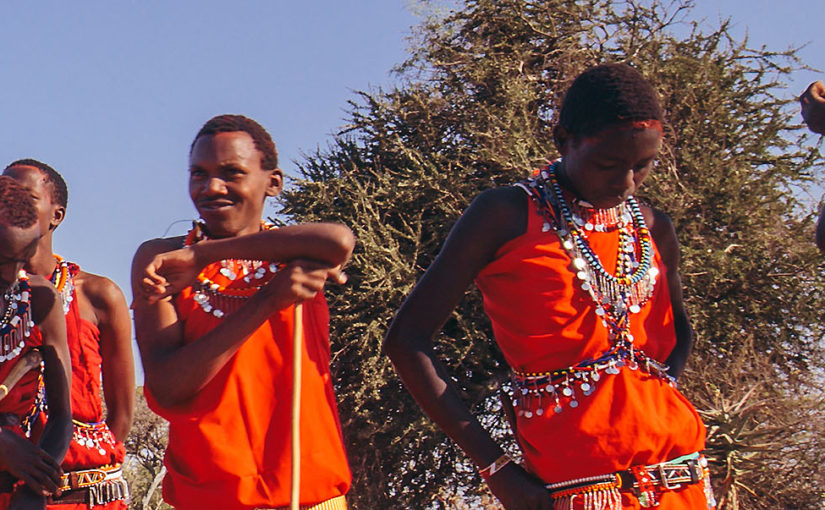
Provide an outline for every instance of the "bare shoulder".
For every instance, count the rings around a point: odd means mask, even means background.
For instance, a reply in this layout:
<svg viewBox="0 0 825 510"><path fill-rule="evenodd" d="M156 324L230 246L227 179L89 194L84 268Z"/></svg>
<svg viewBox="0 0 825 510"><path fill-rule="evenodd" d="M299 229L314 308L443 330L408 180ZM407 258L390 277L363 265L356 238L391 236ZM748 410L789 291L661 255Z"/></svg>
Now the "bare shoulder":
<svg viewBox="0 0 825 510"><path fill-rule="evenodd" d="M141 269L148 264L151 259L157 255L182 248L184 244L185 236L175 236L177 237L151 239L142 243L138 248L134 256L132 265L133 271L138 267Z"/></svg>
<svg viewBox="0 0 825 510"><path fill-rule="evenodd" d="M679 245L674 225L670 217L666 214L659 210L644 204L641 209L649 230L662 258L669 267L676 267L680 258Z"/></svg>
<svg viewBox="0 0 825 510"><path fill-rule="evenodd" d="M32 320L38 325L48 315L54 306L59 306L60 300L59 296L54 286L45 278L39 275L29 275L29 284L31 288L31 306Z"/></svg>
<svg viewBox="0 0 825 510"><path fill-rule="evenodd" d="M655 239L671 237L675 240L675 228L671 219L667 214L646 204L641 204L640 207L648 227Z"/></svg>
<svg viewBox="0 0 825 510"><path fill-rule="evenodd" d="M106 277L81 270L76 276L74 280L77 292L82 294L96 309L106 308L110 308L124 302L125 299L122 291L117 284L110 279Z"/></svg>
<svg viewBox="0 0 825 510"><path fill-rule="evenodd" d="M487 190L478 195L464 214L464 221L468 221L484 229L493 239L494 244L500 245L516 237L525 233L527 224L527 202L529 198L523 189L516 186L506 186Z"/></svg>

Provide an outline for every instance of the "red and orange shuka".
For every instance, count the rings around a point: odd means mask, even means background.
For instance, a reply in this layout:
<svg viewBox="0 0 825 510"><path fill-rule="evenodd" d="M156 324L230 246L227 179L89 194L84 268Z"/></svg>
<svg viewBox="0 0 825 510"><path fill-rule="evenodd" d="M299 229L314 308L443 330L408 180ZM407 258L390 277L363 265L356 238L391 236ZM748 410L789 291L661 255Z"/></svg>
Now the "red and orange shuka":
<svg viewBox="0 0 825 510"><path fill-rule="evenodd" d="M161 407L146 389L149 407L170 422L169 441L164 461L168 472L163 484L164 499L178 510L216 508L229 510L287 506L290 502L290 419L292 376L291 358L294 306L272 314L243 344L231 359L197 396L184 405L168 408ZM329 313L324 297L319 293L314 299L303 304L303 321L305 337L302 368L302 397L300 423L301 451L301 504L313 504L346 494L350 486L351 476L346 458L329 367ZM191 286L174 298L180 320L184 323L185 342L195 341L217 326L221 320L204 311L195 301ZM220 268L220 264L213 264L215 274Z"/></svg>
<svg viewBox="0 0 825 510"><path fill-rule="evenodd" d="M38 370L32 370L25 374L21 380L10 390L8 394L0 403L0 415L4 415L15 422L1 425L7 429L25 438L25 434L21 422L28 415L33 412L41 383L40 379L41 375ZM30 351L42 345L42 337L38 328L34 327L25 339L24 345L17 357L0 363L0 381L3 381L17 362ZM11 496L10 487L2 487L0 494L0 510L8 509L9 501Z"/></svg>
<svg viewBox="0 0 825 510"><path fill-rule="evenodd" d="M64 473L122 464L125 457L125 446L117 440L103 422L104 413L101 397L101 365L103 360L101 355L100 332L96 325L82 318L80 314L76 291L72 288L70 305L66 313L67 341L70 353L72 372L71 395L72 416L74 420L89 424L99 424L93 436L94 440L82 445L75 434L62 464ZM88 508L88 504L65 503L48 505L49 510L84 510ZM119 500L100 505L95 505L95 509L118 510L127 508L126 501ZM68 263L67 268L72 279L80 272L80 267L73 263Z"/></svg>
<svg viewBox="0 0 825 510"><path fill-rule="evenodd" d="M705 429L695 409L676 389L660 378L640 370L625 370L601 378L592 394L580 397L576 408L564 406L562 412L547 411L517 418L517 440L523 452L525 467L547 483L555 483L582 477L608 474L634 466L656 464L704 449ZM481 271L475 280L483 295L485 309L492 322L495 337L510 367L517 372L549 372L575 365L583 360L596 358L610 347L607 330L596 313L596 307L590 295L577 284L570 258L553 229L544 231L544 220L532 200L528 200L528 225L525 233L502 246L491 263ZM676 343L673 316L665 272L658 250L654 247L654 263L660 271L660 278L651 297L638 313L632 315L630 328L635 339L634 344L653 359L664 363ZM659 498L662 510L707 508L703 483L663 493ZM618 249L618 232L588 232L588 242L608 272L615 274ZM623 508L639 508L639 501L631 494L622 492ZM540 405L536 399L530 399L530 405Z"/></svg>

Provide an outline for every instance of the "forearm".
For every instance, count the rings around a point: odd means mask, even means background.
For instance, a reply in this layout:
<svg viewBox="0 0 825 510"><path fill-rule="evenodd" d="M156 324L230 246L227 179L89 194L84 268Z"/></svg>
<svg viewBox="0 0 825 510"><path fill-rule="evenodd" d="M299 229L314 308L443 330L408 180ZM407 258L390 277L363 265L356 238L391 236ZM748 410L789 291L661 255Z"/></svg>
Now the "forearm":
<svg viewBox="0 0 825 510"><path fill-rule="evenodd" d="M186 344L177 344L167 349L152 348L143 352L146 383L155 399L164 407L171 407L185 403L198 394L228 362L247 338L262 324L266 321L273 310L262 289L243 306L227 317L217 326L208 333L194 341Z"/></svg>
<svg viewBox="0 0 825 510"><path fill-rule="evenodd" d="M107 411L106 424L117 440L122 442L125 441L131 428L133 416L132 408L128 408L125 406L118 406L114 408L107 405Z"/></svg>
<svg viewBox="0 0 825 510"><path fill-rule="evenodd" d="M485 467L502 455L503 451L476 419L462 400L440 361L436 359L433 351L428 345L422 348L409 346L404 341L393 337L391 332L384 347L406 387L422 409L471 459L477 466Z"/></svg>
<svg viewBox="0 0 825 510"><path fill-rule="evenodd" d="M198 243L193 246L199 263L203 265L229 258L241 258L285 262L296 259L308 259L326 263L332 266L340 265L347 261L352 252L354 244L354 238L350 229L342 225L333 223L314 223L288 226L245 236L214 240Z"/></svg>
<svg viewBox="0 0 825 510"><path fill-rule="evenodd" d="M70 376L66 370L66 366L55 347L47 344L41 347L45 373L44 382L47 399L49 403L49 412L47 422L39 443L40 447L59 463L63 460L71 440L72 432L72 421L69 389L71 385Z"/></svg>
<svg viewBox="0 0 825 510"><path fill-rule="evenodd" d="M816 228L816 232L815 236L816 244L820 250L820 251L825 252L825 206L820 213Z"/></svg>
<svg viewBox="0 0 825 510"><path fill-rule="evenodd" d="M674 317L674 324L676 335L676 344L666 362L669 367L669 373L673 378L678 378L684 370L688 359L692 350L694 335L686 313L677 313Z"/></svg>

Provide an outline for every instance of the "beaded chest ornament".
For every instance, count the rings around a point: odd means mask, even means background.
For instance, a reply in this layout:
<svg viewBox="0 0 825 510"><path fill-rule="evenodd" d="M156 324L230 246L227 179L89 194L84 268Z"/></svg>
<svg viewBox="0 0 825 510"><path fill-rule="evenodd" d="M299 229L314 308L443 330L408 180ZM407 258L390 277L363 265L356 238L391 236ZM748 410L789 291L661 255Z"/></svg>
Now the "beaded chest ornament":
<svg viewBox="0 0 825 510"><path fill-rule="evenodd" d="M197 282L193 287L194 291L193 299L204 312L220 319L239 308L244 302L252 296L272 278L279 268L277 263L257 260L235 259L225 259L204 268L197 277ZM200 241L208 238L201 223L195 222L185 239L184 246L190 246ZM270 223L262 222L261 226L262 230L269 230L277 227Z"/></svg>
<svg viewBox="0 0 825 510"><path fill-rule="evenodd" d="M60 296L63 308L64 315L68 314L74 295L74 281L69 269L69 264L60 255L53 254L57 264L53 273L49 281L54 285Z"/></svg>
<svg viewBox="0 0 825 510"><path fill-rule="evenodd" d="M612 209L596 209L583 202L568 202L558 181L557 174L561 160L557 160L533 178L518 185L528 192L545 221L542 228L544 232L554 230L571 260L571 269L575 274L581 289L589 295L595 304L595 312L607 329L611 346L597 358L586 360L576 365L551 372L528 373L513 371L512 379L516 393L514 403L518 408L518 414L527 418L544 414L544 409L551 406L555 413L562 413L564 401L572 408L579 406L576 391L585 396L592 394L596 384L604 374L615 375L624 367L634 370L641 369L674 385L674 379L667 374L668 367L647 356L633 344L634 338L630 331L630 316L639 312L653 293L659 271L653 263L653 249L651 237L637 201L632 197ZM588 232L602 232L618 231L619 240L615 275L607 271L587 240Z"/></svg>
<svg viewBox="0 0 825 510"><path fill-rule="evenodd" d="M28 275L21 270L17 280L3 295L3 303L5 307L0 322L0 362L10 361L19 356L25 344L26 338L30 336L34 324L31 318L30 304L31 288L28 282Z"/></svg>

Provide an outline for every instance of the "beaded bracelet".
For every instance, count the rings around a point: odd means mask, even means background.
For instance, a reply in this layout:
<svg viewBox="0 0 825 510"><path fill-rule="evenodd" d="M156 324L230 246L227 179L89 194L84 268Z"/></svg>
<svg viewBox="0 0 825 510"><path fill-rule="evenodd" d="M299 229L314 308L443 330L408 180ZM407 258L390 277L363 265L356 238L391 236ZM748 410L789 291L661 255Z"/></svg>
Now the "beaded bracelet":
<svg viewBox="0 0 825 510"><path fill-rule="evenodd" d="M497 472L513 461L509 456L505 453L488 466L484 468L479 470L479 474L484 481L488 480Z"/></svg>

